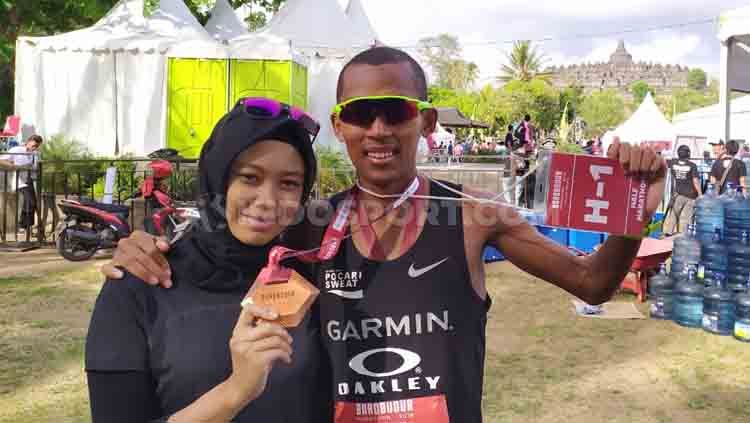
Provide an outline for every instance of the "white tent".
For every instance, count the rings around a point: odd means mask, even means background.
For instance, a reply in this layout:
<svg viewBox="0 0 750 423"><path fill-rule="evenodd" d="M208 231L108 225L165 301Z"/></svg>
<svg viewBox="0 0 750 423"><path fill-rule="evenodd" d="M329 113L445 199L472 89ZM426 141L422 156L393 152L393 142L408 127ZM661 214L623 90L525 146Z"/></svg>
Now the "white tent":
<svg viewBox="0 0 750 423"><path fill-rule="evenodd" d="M731 100L731 136L727 138L724 132L722 109L720 104L716 104L677 115L673 118L673 122L677 135L705 137L709 141L713 141L731 139L750 141L750 95Z"/></svg>
<svg viewBox="0 0 750 423"><path fill-rule="evenodd" d="M310 57L310 65L308 69L308 111L322 124L317 143L342 149L342 144L337 142L330 124L330 111L336 103L335 95L338 76L345 63L355 54L376 43L374 31L360 25L363 20L369 21L360 5L350 5L350 11L356 16L357 22L353 22L342 9L337 0L288 0L260 32L278 36L290 40L294 49Z"/></svg>
<svg viewBox="0 0 750 423"><path fill-rule="evenodd" d="M165 98L166 60L165 51L179 41L192 40L206 43L214 41L193 16L181 0L161 0L158 8L147 20L143 15L143 0L120 0L109 13L92 27L60 35L45 37L20 37L17 41L16 86L15 111L21 116L26 131L32 131L47 137L57 134L80 141L93 152L102 155L111 155L124 152L142 155L164 146L166 102Z"/></svg>
<svg viewBox="0 0 750 423"><path fill-rule="evenodd" d="M366 13L360 0L350 0L347 6L345 13L354 26L363 30L371 41L376 41L378 38L377 34L372 25Z"/></svg>
<svg viewBox="0 0 750 423"><path fill-rule="evenodd" d="M238 16L226 0L217 0L210 14L210 17L204 28L217 40L231 40L249 33L245 24L240 20Z"/></svg>
<svg viewBox="0 0 750 423"><path fill-rule="evenodd" d="M733 132L729 127L734 118L730 119L730 103L729 99L732 91L750 92L750 6L720 14L719 23L719 31L718 35L721 42L720 89L720 112L722 117L720 122L723 129L723 138L730 139Z"/></svg>
<svg viewBox="0 0 750 423"><path fill-rule="evenodd" d="M677 135L674 127L664 116L655 103L650 93L648 93L641 104L629 119L614 130L607 132L602 139L603 151L607 151L615 136L619 137L621 141L637 145L644 143L661 144L670 151Z"/></svg>
<svg viewBox="0 0 750 423"><path fill-rule="evenodd" d="M322 53L331 49L336 51L366 48L374 43L372 36L367 30L356 25L346 15L336 0L287 0L262 31L288 39L293 43L294 47L312 53L317 52Z"/></svg>

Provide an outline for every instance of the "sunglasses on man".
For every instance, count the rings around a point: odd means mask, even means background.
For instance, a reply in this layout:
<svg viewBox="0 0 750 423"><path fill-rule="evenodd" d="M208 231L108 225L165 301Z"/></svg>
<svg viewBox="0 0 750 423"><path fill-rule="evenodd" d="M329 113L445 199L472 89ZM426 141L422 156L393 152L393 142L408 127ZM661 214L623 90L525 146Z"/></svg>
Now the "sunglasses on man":
<svg viewBox="0 0 750 423"><path fill-rule="evenodd" d="M405 96L368 96L364 97L355 97L338 104L332 109L332 115L345 123L361 127L370 127L377 117L382 117L387 124L395 126L409 121L415 118L422 111L435 108L428 102Z"/></svg>

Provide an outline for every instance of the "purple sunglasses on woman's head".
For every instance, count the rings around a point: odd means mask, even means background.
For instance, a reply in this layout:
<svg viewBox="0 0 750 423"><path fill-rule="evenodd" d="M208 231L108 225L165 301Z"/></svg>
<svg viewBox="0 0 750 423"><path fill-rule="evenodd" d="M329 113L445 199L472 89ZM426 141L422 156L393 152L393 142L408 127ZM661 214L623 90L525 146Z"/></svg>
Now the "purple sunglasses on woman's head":
<svg viewBox="0 0 750 423"><path fill-rule="evenodd" d="M284 113L294 120L301 124L304 129L310 134L312 138L311 142L314 142L320 130L320 124L311 116L302 109L298 107L289 105L272 99L261 97L249 97L238 100L245 106L245 111L254 118L260 119L264 118L273 119L277 118Z"/></svg>

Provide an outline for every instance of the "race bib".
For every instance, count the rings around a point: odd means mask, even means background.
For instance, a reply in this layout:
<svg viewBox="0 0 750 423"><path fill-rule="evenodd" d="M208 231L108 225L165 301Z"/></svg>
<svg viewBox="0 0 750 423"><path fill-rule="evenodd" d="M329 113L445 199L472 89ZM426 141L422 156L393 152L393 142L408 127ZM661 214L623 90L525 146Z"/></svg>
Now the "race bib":
<svg viewBox="0 0 750 423"><path fill-rule="evenodd" d="M337 401L335 407L335 414L334 423L449 423L449 417L445 395L434 396L377 402L349 402Z"/></svg>

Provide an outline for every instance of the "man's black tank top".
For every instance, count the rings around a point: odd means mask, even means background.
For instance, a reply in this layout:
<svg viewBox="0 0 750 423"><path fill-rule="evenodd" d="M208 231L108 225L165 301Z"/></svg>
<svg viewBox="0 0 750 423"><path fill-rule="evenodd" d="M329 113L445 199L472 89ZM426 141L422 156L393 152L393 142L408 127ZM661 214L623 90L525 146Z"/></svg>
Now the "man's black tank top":
<svg viewBox="0 0 750 423"><path fill-rule="evenodd" d="M480 423L484 365L486 316L491 300L481 300L472 287L465 253L461 202L430 199L427 221L416 242L406 254L392 261L376 262L361 256L351 239L346 240L335 258L321 264L317 277L321 292L320 301L322 336L333 367L333 391L336 409L336 423L382 422L407 423ZM434 196L452 197L456 195L432 182L429 190ZM333 199L334 204L343 199L342 195Z"/></svg>

